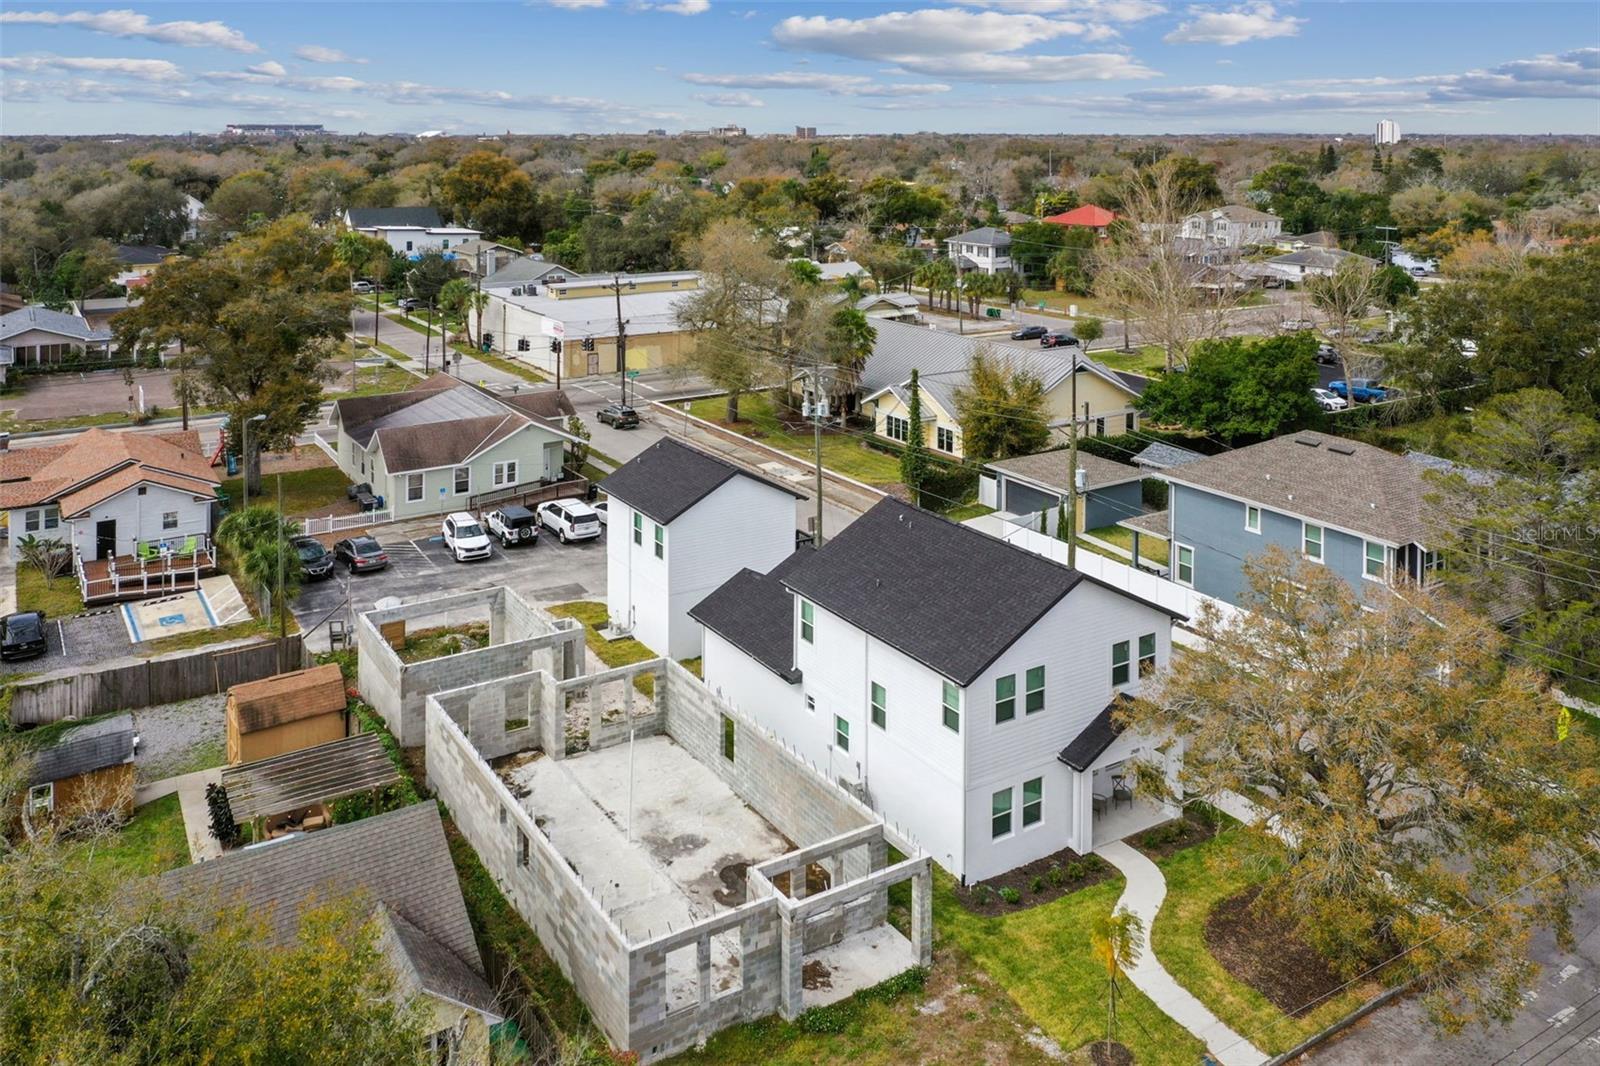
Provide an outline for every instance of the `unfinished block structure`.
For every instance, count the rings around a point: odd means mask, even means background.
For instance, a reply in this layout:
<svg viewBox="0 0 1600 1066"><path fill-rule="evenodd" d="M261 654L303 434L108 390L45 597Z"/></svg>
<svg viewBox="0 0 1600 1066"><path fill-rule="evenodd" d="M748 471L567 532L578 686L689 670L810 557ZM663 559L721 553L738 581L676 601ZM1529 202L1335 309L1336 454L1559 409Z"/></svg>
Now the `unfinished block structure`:
<svg viewBox="0 0 1600 1066"><path fill-rule="evenodd" d="M671 659L657 659L592 675L559 677L541 668L434 692L425 699L427 778L484 864L573 983L612 1044L652 1062L696 1044L723 1027L777 1013L789 1018L932 960L931 863L920 850ZM889 888L910 882L909 938L887 922Z"/></svg>
<svg viewBox="0 0 1600 1066"><path fill-rule="evenodd" d="M529 605L505 587L459 593L365 612L356 618L359 688L364 698L379 712L402 747L415 747L424 743L424 700L428 694L457 688L479 680L538 671L556 680L582 673L584 660L584 636L581 624ZM410 631L442 625L463 625L475 622L488 622L489 640L487 646L439 658L406 663L396 651ZM506 712L513 725L519 716Z"/></svg>

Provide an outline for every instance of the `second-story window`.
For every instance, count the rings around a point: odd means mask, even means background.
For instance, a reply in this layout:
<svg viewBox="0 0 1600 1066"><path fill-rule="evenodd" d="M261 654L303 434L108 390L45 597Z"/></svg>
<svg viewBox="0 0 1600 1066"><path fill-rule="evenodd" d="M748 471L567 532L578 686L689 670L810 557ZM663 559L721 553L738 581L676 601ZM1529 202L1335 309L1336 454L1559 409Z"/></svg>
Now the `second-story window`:
<svg viewBox="0 0 1600 1066"><path fill-rule="evenodd" d="M995 722L999 724L1014 719L1016 706L1016 678L1014 674L997 677L995 685Z"/></svg>
<svg viewBox="0 0 1600 1066"><path fill-rule="evenodd" d="M632 517L633 535L633 540L635 545L642 545L643 535L643 519L641 513L635 512Z"/></svg>
<svg viewBox="0 0 1600 1066"><path fill-rule="evenodd" d="M1184 585L1192 586L1194 581L1194 551L1192 547L1185 545L1175 545L1175 556L1174 576L1177 583Z"/></svg>
<svg viewBox="0 0 1600 1066"><path fill-rule="evenodd" d="M1111 679L1114 688L1128 684L1131 676L1131 645L1129 641L1121 641L1113 644L1112 649L1112 674Z"/></svg>
<svg viewBox="0 0 1600 1066"><path fill-rule="evenodd" d="M1141 678L1146 677L1156 669L1156 635L1153 633L1144 635L1139 638L1139 651L1138 674Z"/></svg>
<svg viewBox="0 0 1600 1066"><path fill-rule="evenodd" d="M1247 505L1245 509L1245 527L1247 531L1254 533L1261 533L1261 513L1258 507Z"/></svg>
<svg viewBox="0 0 1600 1066"><path fill-rule="evenodd" d="M943 724L952 731L959 733L960 729L960 690L956 685L946 680L943 684L942 705L942 714Z"/></svg>
<svg viewBox="0 0 1600 1066"><path fill-rule="evenodd" d="M1303 545L1304 556L1309 560L1321 563L1324 558L1323 542L1324 532L1323 527L1308 523L1304 524Z"/></svg>
<svg viewBox="0 0 1600 1066"><path fill-rule="evenodd" d="M1364 575L1375 580L1383 580L1387 574L1387 551L1385 545L1378 542L1365 541Z"/></svg>
<svg viewBox="0 0 1600 1066"><path fill-rule="evenodd" d="M871 718L872 723L881 729L886 729L886 689L880 683L872 682L870 686Z"/></svg>
<svg viewBox="0 0 1600 1066"><path fill-rule="evenodd" d="M1025 714L1032 714L1042 710L1045 703L1045 667L1041 665L1028 670L1026 674L1025 709Z"/></svg>
<svg viewBox="0 0 1600 1066"><path fill-rule="evenodd" d="M944 426L937 426L936 431L936 449L948 453L953 453L955 449L954 430Z"/></svg>
<svg viewBox="0 0 1600 1066"><path fill-rule="evenodd" d="M664 559L665 551L665 528L659 524L655 524L654 529L654 556L659 559Z"/></svg>
<svg viewBox="0 0 1600 1066"><path fill-rule="evenodd" d="M814 606L808 601L800 600L800 631L801 639L807 643L814 643Z"/></svg>

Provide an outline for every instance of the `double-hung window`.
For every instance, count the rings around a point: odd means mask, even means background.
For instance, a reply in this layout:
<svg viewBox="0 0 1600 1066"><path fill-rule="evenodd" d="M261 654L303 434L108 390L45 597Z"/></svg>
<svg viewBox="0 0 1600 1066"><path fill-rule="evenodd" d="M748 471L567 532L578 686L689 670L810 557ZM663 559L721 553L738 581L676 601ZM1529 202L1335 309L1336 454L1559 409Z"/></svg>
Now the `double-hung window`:
<svg viewBox="0 0 1600 1066"><path fill-rule="evenodd" d="M1152 674L1156 667L1156 635L1153 633L1140 636L1139 642L1138 676L1142 678Z"/></svg>
<svg viewBox="0 0 1600 1066"><path fill-rule="evenodd" d="M654 556L659 559L664 559L665 551L665 528L659 524L654 524Z"/></svg>
<svg viewBox="0 0 1600 1066"><path fill-rule="evenodd" d="M453 475L453 494L458 496L470 493L471 485L471 468L466 466L454 468Z"/></svg>
<svg viewBox="0 0 1600 1066"><path fill-rule="evenodd" d="M893 415L885 415L885 433L890 439L906 443L909 439L909 421L905 418Z"/></svg>
<svg viewBox="0 0 1600 1066"><path fill-rule="evenodd" d="M1030 669L1026 672L1025 713L1032 714L1042 710L1045 703L1045 667L1041 665Z"/></svg>
<svg viewBox="0 0 1600 1066"><path fill-rule="evenodd" d="M1024 828L1037 824L1042 821L1043 805L1042 777L1032 779L1024 782L1022 788L1022 824Z"/></svg>
<svg viewBox="0 0 1600 1066"><path fill-rule="evenodd" d="M835 714L834 723L834 744L841 751L848 752L850 739L849 732L849 721Z"/></svg>
<svg viewBox="0 0 1600 1066"><path fill-rule="evenodd" d="M870 715L872 723L881 729L886 729L886 689L880 684L873 681L870 685Z"/></svg>
<svg viewBox="0 0 1600 1066"><path fill-rule="evenodd" d="M517 482L518 469L516 459L494 463L492 471L492 479L494 487L513 485Z"/></svg>
<svg viewBox="0 0 1600 1066"><path fill-rule="evenodd" d="M1130 659L1131 646L1129 641L1120 641L1113 644L1112 649L1112 674L1111 679L1114 688L1128 684L1131 676Z"/></svg>
<svg viewBox="0 0 1600 1066"><path fill-rule="evenodd" d="M406 496L408 502L417 502L423 500L424 484L424 474L418 473L407 475Z"/></svg>
<svg viewBox="0 0 1600 1066"><path fill-rule="evenodd" d="M992 793L991 836L996 839L1009 835L1012 829L1013 790L1009 787Z"/></svg>
<svg viewBox="0 0 1600 1066"><path fill-rule="evenodd" d="M1246 505L1245 512L1245 527L1248 532L1259 534L1261 531L1261 513L1259 508L1252 505Z"/></svg>
<svg viewBox="0 0 1600 1066"><path fill-rule="evenodd" d="M1010 674L996 678L995 687L995 723L999 724L1014 719L1016 710L1016 675Z"/></svg>
<svg viewBox="0 0 1600 1066"><path fill-rule="evenodd" d="M162 527L163 531L167 531L176 530L179 525L179 512L173 511L169 511L162 514Z"/></svg>
<svg viewBox="0 0 1600 1066"><path fill-rule="evenodd" d="M1365 541L1364 576L1368 578L1381 581L1385 579L1388 571L1386 546L1379 542Z"/></svg>
<svg viewBox="0 0 1600 1066"><path fill-rule="evenodd" d="M633 540L636 545L642 545L643 533L643 521L642 514L635 511L632 517L633 535Z"/></svg>
<svg viewBox="0 0 1600 1066"><path fill-rule="evenodd" d="M801 639L807 643L814 643L814 605L808 601L800 600L800 631Z"/></svg>
<svg viewBox="0 0 1600 1066"><path fill-rule="evenodd" d="M1303 529L1303 551L1306 559L1320 563L1324 561L1324 548L1323 544L1324 534L1323 527L1305 522Z"/></svg>
<svg viewBox="0 0 1600 1066"><path fill-rule="evenodd" d="M942 714L943 724L952 731L959 733L960 729L960 690L955 684L949 681L944 681L942 696Z"/></svg>
<svg viewBox="0 0 1600 1066"><path fill-rule="evenodd" d="M952 454L955 450L954 429L939 425L936 429L936 448L941 451Z"/></svg>
<svg viewBox="0 0 1600 1066"><path fill-rule="evenodd" d="M1188 545L1175 545L1175 555L1174 576L1177 583L1188 586L1192 586L1194 581L1194 549Z"/></svg>

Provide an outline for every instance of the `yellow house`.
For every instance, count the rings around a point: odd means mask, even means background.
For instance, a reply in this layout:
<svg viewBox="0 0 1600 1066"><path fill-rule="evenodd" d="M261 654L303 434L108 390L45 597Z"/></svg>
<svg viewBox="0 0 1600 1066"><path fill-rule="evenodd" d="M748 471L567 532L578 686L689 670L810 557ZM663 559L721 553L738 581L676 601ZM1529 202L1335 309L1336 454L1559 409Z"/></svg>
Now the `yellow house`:
<svg viewBox="0 0 1600 1066"><path fill-rule="evenodd" d="M1123 376L1074 349L1033 350L889 321L878 321L876 345L862 373L862 410L873 418L875 435L903 444L911 439L909 377L913 369L918 371L922 413L921 440L933 452L964 459L956 393L966 383L973 355L980 350L1038 376L1044 385L1048 424L1054 429L1066 429L1073 420L1075 366L1077 417L1080 433L1102 436L1135 431L1140 423L1136 403L1144 381L1136 375Z"/></svg>

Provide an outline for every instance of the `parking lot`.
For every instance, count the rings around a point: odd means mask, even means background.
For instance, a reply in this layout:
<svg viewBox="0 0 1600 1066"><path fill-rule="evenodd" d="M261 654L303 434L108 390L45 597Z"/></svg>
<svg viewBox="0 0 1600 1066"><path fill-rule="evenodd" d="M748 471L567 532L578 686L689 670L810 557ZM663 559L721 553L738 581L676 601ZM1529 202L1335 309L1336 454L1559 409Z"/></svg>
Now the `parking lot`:
<svg viewBox="0 0 1600 1066"><path fill-rule="evenodd" d="M605 537L563 545L546 529L535 545L505 549L493 541L489 559L465 563L455 562L444 544L435 521L380 526L373 532L391 558L386 570L352 575L340 566L329 579L304 585L292 608L311 648L320 650L328 647L327 620L334 617L352 623L356 614L372 609L379 599L393 597L405 602L421 601L437 595L505 585L532 604L545 605L585 599L604 599L606 574Z"/></svg>

